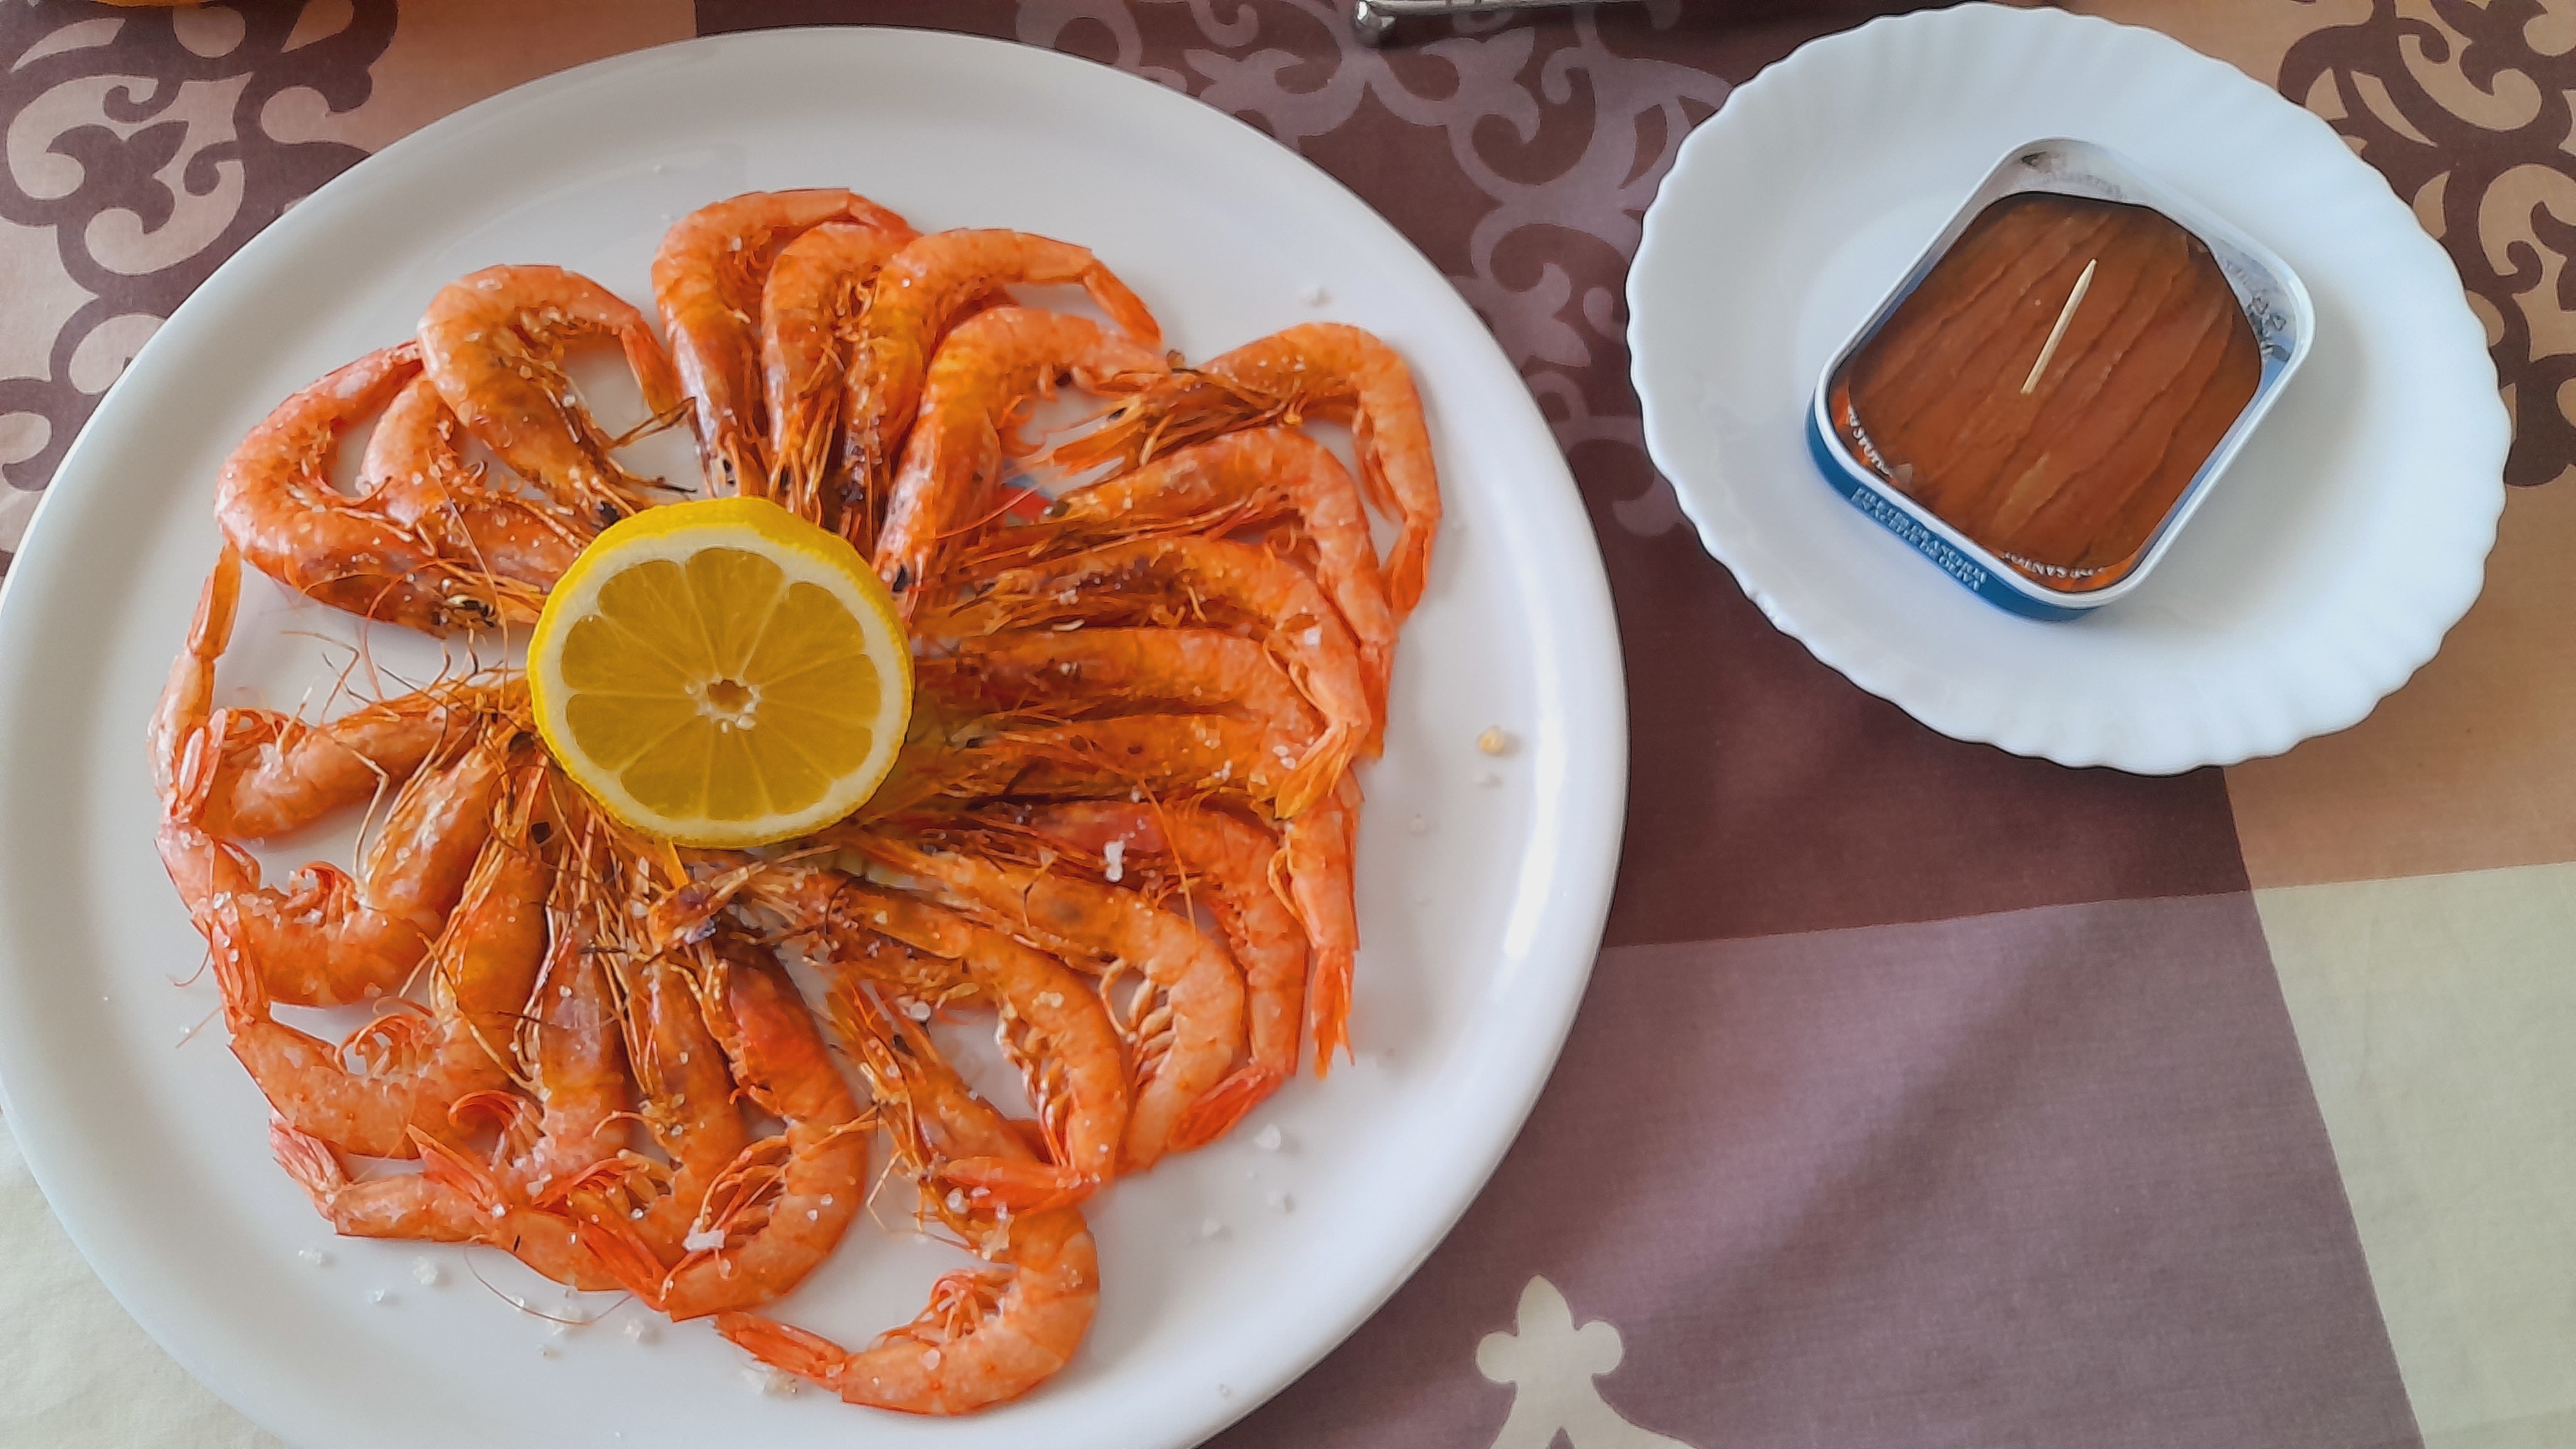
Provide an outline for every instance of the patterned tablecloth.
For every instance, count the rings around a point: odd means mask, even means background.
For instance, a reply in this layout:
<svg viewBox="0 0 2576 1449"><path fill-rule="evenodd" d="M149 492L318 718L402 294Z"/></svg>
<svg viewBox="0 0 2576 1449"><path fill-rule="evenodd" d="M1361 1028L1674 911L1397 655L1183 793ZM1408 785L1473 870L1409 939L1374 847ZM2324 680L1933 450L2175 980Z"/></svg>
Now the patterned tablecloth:
<svg viewBox="0 0 2576 1449"><path fill-rule="evenodd" d="M2270 760L2164 780L2065 769L1938 737L1837 677L1768 625L1699 545L1646 459L1624 365L1621 273L1679 138L1769 60L1883 7L1852 0L1671 0L1591 14L1444 26L1384 55L1359 49L1325 0L253 0L170 15L63 0L1 0L0 550L16 547L38 492L101 392L168 311L244 240L330 176L427 120L522 80L617 51L751 25L867 21L974 29L1113 62L1250 120L1347 182L1417 242L1489 321L1557 427L1605 552L1631 669L1634 775L1620 888L1588 1000L1529 1128L1457 1231L1383 1311L1311 1374L1223 1437L1227 1445L1658 1446L1995 1446L2533 1449L2576 1442L2576 975L2576 597L2562 563L2576 547L2576 159L2576 5L2562 0L2084 0L2230 60L2328 118L2448 245L2491 336L2519 433L2486 594L2427 668L2360 726ZM0 1441L40 1446L272 1444L175 1370L80 1265L0 1133Z"/></svg>

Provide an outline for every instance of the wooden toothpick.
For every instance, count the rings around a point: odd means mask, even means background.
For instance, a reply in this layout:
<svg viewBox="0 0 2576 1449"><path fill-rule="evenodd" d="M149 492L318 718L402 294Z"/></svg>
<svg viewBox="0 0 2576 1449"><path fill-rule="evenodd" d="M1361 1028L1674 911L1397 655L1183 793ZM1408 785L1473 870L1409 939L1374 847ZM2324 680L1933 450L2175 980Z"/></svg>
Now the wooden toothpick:
<svg viewBox="0 0 2576 1449"><path fill-rule="evenodd" d="M2025 397L2033 392L2060 344L2078 307L2088 291L2098 263L2098 258L2088 262L2071 291L2034 365L2020 390Z"/></svg>

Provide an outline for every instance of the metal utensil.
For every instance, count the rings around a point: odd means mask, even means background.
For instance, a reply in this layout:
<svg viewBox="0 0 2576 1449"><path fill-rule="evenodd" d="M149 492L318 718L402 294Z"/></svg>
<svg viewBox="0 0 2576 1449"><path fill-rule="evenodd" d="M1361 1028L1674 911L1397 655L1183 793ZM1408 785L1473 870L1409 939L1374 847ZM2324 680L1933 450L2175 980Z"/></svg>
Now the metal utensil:
<svg viewBox="0 0 2576 1449"><path fill-rule="evenodd" d="M1399 19L1429 18L1567 6L1579 0L1354 0L1352 15L1353 31L1365 45L1384 45ZM1581 0L1581 3L1630 3L1630 0Z"/></svg>

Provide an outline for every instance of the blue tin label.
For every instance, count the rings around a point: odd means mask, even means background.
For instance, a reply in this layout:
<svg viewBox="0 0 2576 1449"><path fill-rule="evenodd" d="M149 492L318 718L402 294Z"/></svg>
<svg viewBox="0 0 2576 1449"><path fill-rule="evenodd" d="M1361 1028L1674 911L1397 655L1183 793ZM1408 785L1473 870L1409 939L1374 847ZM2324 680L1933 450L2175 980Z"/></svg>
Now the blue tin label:
<svg viewBox="0 0 2576 1449"><path fill-rule="evenodd" d="M1936 564L1953 579L1993 605L2023 617L2052 621L2074 619L2089 611L2085 608L2060 606L2033 599L1999 577L1995 571L1922 523L1907 508L1846 467L1827 441L1814 411L1810 408L1806 430L1810 452L1827 482L1857 509Z"/></svg>

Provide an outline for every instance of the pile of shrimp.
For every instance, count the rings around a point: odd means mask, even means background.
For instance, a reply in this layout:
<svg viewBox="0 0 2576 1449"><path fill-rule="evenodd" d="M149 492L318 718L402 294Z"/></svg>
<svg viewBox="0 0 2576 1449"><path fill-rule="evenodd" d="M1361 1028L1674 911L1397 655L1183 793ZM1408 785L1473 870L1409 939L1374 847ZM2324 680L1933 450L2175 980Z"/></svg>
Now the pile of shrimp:
<svg viewBox="0 0 2576 1449"><path fill-rule="evenodd" d="M1094 1315L1100 1275L1083 1205L1116 1180L1217 1140L1310 1060L1318 1077L1348 1048L1358 763L1377 752L1399 626L1421 595L1441 507L1421 408L1404 362L1359 328L1306 324L1185 367L1136 293L1079 245L1000 229L922 233L864 196L823 189L740 195L672 226L651 267L657 320L570 270L496 265L445 286L410 337L350 363L286 400L230 456L214 506L226 542L150 728L163 860L208 948L232 1051L272 1104L271 1152L340 1234L488 1245L573 1288L618 1290L859 1404L919 1414L962 1414L1027 1393L1069 1361ZM534 735L523 678L490 668L317 722L213 702L246 564L287 588L364 619L445 636L527 623L583 545L617 518L696 492L764 496L851 541L885 579L915 639L917 708L897 770L859 813L809 838L747 854L680 849L624 830L560 773ZM761 1313L833 1252L872 1191L876 1139L917 1194L916 1221L973 1255L916 1317L855 1351ZM703 480L639 478L565 376L569 347L617 345L657 426L693 430ZM352 871L317 862L272 885L247 844L364 808L374 825ZM1029 1099L1021 1119L972 1093L923 1025L987 1020ZM1022 438L1031 407L1068 385L1100 400L1090 424L1046 450ZM277 1008L374 1005L371 1020L336 1042L292 1026ZM1108 322L1023 304L1018 291L1079 287ZM354 492L330 481L345 435L372 420ZM1299 428L1310 419L1348 426L1357 469ZM1393 533L1381 558L1370 507Z"/></svg>

